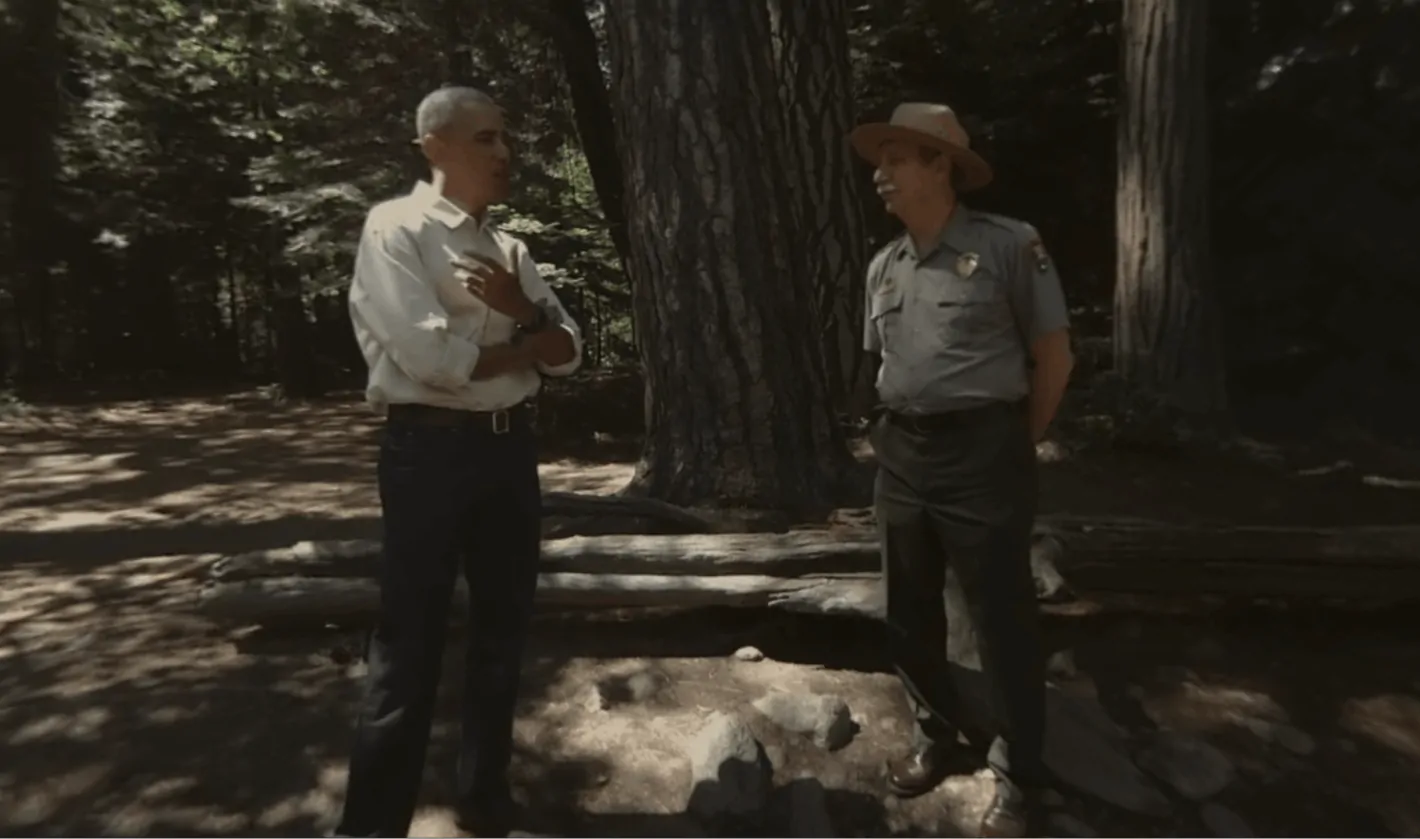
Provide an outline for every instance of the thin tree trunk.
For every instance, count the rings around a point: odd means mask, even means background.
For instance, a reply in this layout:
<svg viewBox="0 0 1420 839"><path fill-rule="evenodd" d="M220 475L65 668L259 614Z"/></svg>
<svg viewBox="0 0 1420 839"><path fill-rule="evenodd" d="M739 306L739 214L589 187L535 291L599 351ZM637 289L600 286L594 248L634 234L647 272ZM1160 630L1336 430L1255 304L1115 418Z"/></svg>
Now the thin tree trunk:
<svg viewBox="0 0 1420 839"><path fill-rule="evenodd" d="M711 5L692 0L614 0L608 4L608 29L618 127L628 202L635 310L647 390L647 434L641 462L629 490L681 504L720 504L783 508L813 506L830 500L850 463L843 434L832 419L812 304L813 286L797 267L792 253L798 241L789 196L785 136L778 105L769 20L763 0L727 0Z"/></svg>
<svg viewBox="0 0 1420 839"><path fill-rule="evenodd" d="M547 13L538 17L540 26L551 38L562 58L565 75L571 97L579 139L612 241L623 266L630 261L630 243L626 223L621 162L617 153L615 124L610 94L607 89L597 37L588 14L586 0L549 0Z"/></svg>
<svg viewBox="0 0 1420 839"><path fill-rule="evenodd" d="M19 41L22 45L18 89L25 91L22 117L15 129L17 133L14 175L16 182L11 229L17 274L13 297L19 336L20 355L17 360L21 376L34 379L52 374L57 364L51 270L56 260L55 180L58 168L55 138L61 115L59 91L59 8L57 0L24 0L15 4Z"/></svg>
<svg viewBox="0 0 1420 839"><path fill-rule="evenodd" d="M462 0L443 0L443 12L445 24L445 82L452 85L474 85L474 68L472 50L472 40L466 30L465 21L465 12L469 4Z"/></svg>
<svg viewBox="0 0 1420 839"><path fill-rule="evenodd" d="M1124 65L1118 140L1117 222L1119 238L1114 333L1115 370L1128 384L1194 416L1220 419L1227 413L1227 401L1221 338L1212 296L1208 204L1209 164L1204 56L1207 46L1207 3L1194 0L1126 0L1123 11Z"/></svg>
<svg viewBox="0 0 1420 839"><path fill-rule="evenodd" d="M801 236L799 250L805 274L814 286L830 394L838 409L853 414L865 406L850 406L850 397L860 389L868 368L861 342L863 288L867 249L857 166L846 138L854 116L851 67L849 57L847 0L769 0L781 102L786 113L793 206Z"/></svg>

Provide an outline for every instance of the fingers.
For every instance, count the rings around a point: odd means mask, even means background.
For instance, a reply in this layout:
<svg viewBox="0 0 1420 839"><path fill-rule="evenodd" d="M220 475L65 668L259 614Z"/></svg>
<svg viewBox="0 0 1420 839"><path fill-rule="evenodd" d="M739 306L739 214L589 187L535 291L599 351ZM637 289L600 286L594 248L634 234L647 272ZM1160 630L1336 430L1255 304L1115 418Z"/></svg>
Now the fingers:
<svg viewBox="0 0 1420 839"><path fill-rule="evenodd" d="M466 270L497 275L511 275L509 271L497 260L487 256L471 251L453 259L453 264Z"/></svg>
<svg viewBox="0 0 1420 839"><path fill-rule="evenodd" d="M456 280L471 294L480 299L484 299L487 279L469 271L461 270L456 270L454 275Z"/></svg>
<svg viewBox="0 0 1420 839"><path fill-rule="evenodd" d="M452 262L456 269L468 274L474 275L491 277L496 276L500 269L496 265L492 265L485 263L477 263L461 259L454 259Z"/></svg>

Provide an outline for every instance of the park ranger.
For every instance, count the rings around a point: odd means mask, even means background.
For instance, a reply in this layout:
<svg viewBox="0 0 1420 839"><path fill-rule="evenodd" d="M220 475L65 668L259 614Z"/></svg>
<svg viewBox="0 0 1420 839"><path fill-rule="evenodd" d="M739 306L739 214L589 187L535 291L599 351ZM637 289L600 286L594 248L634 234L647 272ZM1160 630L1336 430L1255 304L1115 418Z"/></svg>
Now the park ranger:
<svg viewBox="0 0 1420 839"><path fill-rule="evenodd" d="M1041 439L1064 393L1072 363L1062 285L1034 229L1026 223L964 206L957 195L986 185L993 175L951 109L941 104L904 103L883 123L860 125L850 137L855 150L876 167L874 182L887 210L902 222L906 231L872 259L867 276L865 349L882 357L876 384L882 410L871 436L879 466L874 501L883 560L891 655L917 718L911 751L887 766L889 787L901 797L930 791L947 775L956 735L995 731L988 759L997 779L995 795L980 827L982 836L1020 836L1039 829L1040 796L1048 782L1042 759L1044 724L1044 665L1029 553L1037 489L1034 444ZM985 719L971 713L955 685L947 659L947 608L953 620L969 620L989 689Z"/></svg>

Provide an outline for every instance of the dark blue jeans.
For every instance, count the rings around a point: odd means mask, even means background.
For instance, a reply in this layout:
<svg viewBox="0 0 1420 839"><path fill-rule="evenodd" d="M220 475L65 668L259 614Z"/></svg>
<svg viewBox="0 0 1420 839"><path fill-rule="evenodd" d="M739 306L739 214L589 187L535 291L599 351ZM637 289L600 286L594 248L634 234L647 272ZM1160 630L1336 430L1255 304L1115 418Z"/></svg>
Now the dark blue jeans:
<svg viewBox="0 0 1420 839"><path fill-rule="evenodd" d="M385 427L378 468L384 539L380 616L370 644L368 681L351 760L345 806L338 834L354 836L407 836L422 778L454 587L461 567L471 599L458 774L459 805L472 805L506 796L522 655L533 608L539 558L541 504L534 431L518 423L504 435L473 426L445 426L392 421Z"/></svg>

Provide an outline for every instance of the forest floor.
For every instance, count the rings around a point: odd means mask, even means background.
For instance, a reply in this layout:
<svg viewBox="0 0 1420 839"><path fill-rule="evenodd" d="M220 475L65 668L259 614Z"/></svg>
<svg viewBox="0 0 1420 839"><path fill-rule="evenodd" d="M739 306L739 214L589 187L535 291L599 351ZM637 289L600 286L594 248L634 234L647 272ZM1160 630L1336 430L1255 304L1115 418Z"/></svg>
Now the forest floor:
<svg viewBox="0 0 1420 839"><path fill-rule="evenodd" d="M284 405L245 393L233 397L41 407L0 415L0 696L0 835L316 835L332 827L340 803L360 670L349 632L281 634L230 631L193 614L194 592L205 567L194 555L377 534L378 508L372 479L377 422L354 398ZM878 767L905 737L906 710L870 634L853 624L747 611L591 618L549 614L539 619L529 657L519 729L518 794L540 818L532 830L553 835L695 835L682 816L689 780L687 745L710 709L736 710L770 690L833 693L846 699L861 730L847 748L823 754L790 739L770 745L784 774L813 774L828 790L825 806L840 835L961 835L985 804L985 780L966 774L916 802L898 803L883 791ZM1165 727L1203 737L1226 756L1233 775L1204 824L1194 809L1176 819L1143 824L1088 803L1066 802L1076 821L1056 828L1109 835L1199 835L1242 832L1229 813L1260 835L1418 835L1420 822L1420 638L1414 618L1276 612L1221 615L1138 614L1049 618L1051 648L1071 651L1073 666L1054 674L1061 687L1095 697L1130 731ZM1043 511L1233 523L1410 524L1420 501L1420 456L1355 436L1327 446L1258 448L1247 459L1096 451L1043 458ZM457 836L447 805L459 644L452 644L417 836ZM613 493L632 473L625 447L606 445L603 452L549 453L542 468L547 489ZM637 672L654 689L605 709L588 692ZM764 656L735 655L749 645Z"/></svg>

